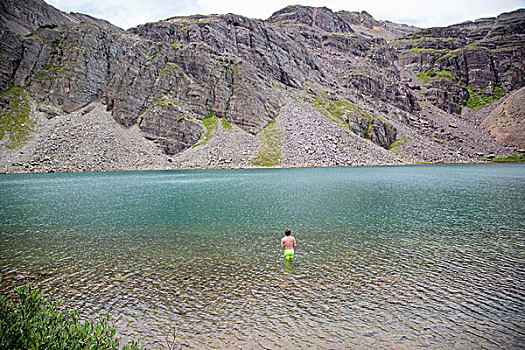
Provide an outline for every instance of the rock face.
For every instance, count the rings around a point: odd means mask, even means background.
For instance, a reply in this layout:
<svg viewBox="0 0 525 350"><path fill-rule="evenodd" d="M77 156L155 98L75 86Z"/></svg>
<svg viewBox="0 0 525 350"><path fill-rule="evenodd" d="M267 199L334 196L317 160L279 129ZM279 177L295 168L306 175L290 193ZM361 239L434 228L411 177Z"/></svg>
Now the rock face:
<svg viewBox="0 0 525 350"><path fill-rule="evenodd" d="M67 25L85 22L115 31L122 31L122 29L104 20L94 18L88 15L77 13L73 13L67 14L49 5L42 0L3 0L0 4L0 30L8 30L19 35L24 36L28 35L41 26L54 26L63 24Z"/></svg>
<svg viewBox="0 0 525 350"><path fill-rule="evenodd" d="M54 125L55 118L73 122L69 115L88 121L91 107L102 103L115 121L126 128L137 128L147 144L153 142L164 153L148 168L349 165L431 161L470 161L489 153L504 154L523 144L495 139L480 127L483 116L490 112L491 104L524 85L524 38L525 11L521 10L508 14L444 28L419 29L411 26L376 20L366 12L334 12L327 8L291 6L277 12L265 21L230 15L175 17L123 31L107 22L80 14L66 14L38 0L5 1L0 6L0 85L3 110L8 110L21 98L30 105L39 123ZM8 98L14 94L13 86L23 91L18 99ZM12 113L7 116L5 125L17 123ZM8 141L11 129L7 125L1 135ZM20 165L10 167L8 163L4 169L20 171ZM524 113L513 113L519 122ZM32 166L35 171L54 170ZM494 132L490 122L482 125ZM100 162L98 170L105 170L104 162Z"/></svg>
<svg viewBox="0 0 525 350"><path fill-rule="evenodd" d="M407 36L395 42L395 46L402 53L403 66L406 70L420 77L425 87L424 93L429 102L447 112L460 114L464 106L476 108L486 105L485 101L498 99L505 93L519 89L524 85L525 63L525 50L523 46L525 31L525 10L519 10L509 14L502 14L496 18L482 19L475 22L469 22L444 28L430 28Z"/></svg>
<svg viewBox="0 0 525 350"><path fill-rule="evenodd" d="M521 148L525 148L525 87L523 87L505 99L491 112L486 115L482 121L482 126L490 131L491 134L500 142L506 145Z"/></svg>

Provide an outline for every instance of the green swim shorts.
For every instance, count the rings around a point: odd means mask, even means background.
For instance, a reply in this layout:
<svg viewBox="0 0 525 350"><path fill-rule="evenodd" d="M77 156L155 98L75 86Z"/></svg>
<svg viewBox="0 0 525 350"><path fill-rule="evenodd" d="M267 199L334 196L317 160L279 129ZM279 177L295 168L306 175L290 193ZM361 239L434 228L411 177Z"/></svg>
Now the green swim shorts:
<svg viewBox="0 0 525 350"><path fill-rule="evenodd" d="M285 253L285 257L288 261L288 259L293 259L294 257L294 249L288 249L283 253Z"/></svg>

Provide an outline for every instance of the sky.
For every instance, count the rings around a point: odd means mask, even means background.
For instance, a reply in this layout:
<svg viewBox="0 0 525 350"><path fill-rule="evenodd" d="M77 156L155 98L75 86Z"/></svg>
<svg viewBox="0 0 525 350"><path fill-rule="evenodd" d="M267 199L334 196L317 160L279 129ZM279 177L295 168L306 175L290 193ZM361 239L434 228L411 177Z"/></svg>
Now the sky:
<svg viewBox="0 0 525 350"><path fill-rule="evenodd" d="M353 11L366 11L378 20L388 20L393 22L414 25L422 28L444 26L485 17L495 17L501 13L508 12L521 8L525 8L525 0L396 0L266 0L260 1L256 0L44 0L49 4L61 10L68 12L80 12L104 19L120 27L127 29L144 23L153 22L175 16L182 16L196 14L208 15L232 13L252 18L265 19L275 12L289 5L301 5L319 7L324 6L336 11L342 10Z"/></svg>

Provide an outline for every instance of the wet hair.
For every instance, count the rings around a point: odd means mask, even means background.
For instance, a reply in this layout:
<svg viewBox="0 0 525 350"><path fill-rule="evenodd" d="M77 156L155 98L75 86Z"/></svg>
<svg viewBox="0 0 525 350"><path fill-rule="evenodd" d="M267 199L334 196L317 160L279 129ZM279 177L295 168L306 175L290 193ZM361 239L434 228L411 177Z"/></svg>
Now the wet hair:
<svg viewBox="0 0 525 350"><path fill-rule="evenodd" d="M290 236L291 234L291 232L288 228L285 232L286 237L287 236Z"/></svg>

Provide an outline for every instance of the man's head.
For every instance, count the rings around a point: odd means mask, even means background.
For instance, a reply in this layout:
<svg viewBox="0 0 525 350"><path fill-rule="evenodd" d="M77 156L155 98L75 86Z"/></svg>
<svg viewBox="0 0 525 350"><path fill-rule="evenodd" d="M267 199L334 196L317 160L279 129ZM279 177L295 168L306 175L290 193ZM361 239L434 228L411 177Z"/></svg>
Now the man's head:
<svg viewBox="0 0 525 350"><path fill-rule="evenodd" d="M291 234L291 232L288 228L285 232L286 237L287 236L290 236Z"/></svg>

